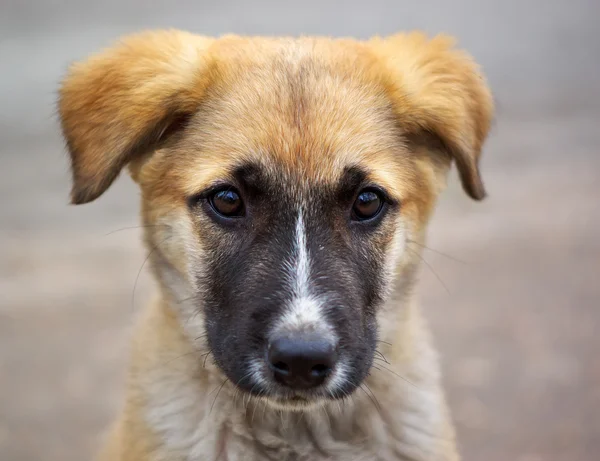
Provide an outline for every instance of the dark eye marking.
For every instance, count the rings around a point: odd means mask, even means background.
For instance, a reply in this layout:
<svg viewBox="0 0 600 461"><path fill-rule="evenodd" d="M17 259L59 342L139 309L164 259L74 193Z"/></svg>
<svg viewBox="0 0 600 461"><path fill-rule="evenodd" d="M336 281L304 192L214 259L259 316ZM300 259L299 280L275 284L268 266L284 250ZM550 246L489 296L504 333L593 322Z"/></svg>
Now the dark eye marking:
<svg viewBox="0 0 600 461"><path fill-rule="evenodd" d="M341 203L348 203L356 199L356 191L367 181L367 172L361 168L354 166L346 168L342 175L338 185L338 198Z"/></svg>

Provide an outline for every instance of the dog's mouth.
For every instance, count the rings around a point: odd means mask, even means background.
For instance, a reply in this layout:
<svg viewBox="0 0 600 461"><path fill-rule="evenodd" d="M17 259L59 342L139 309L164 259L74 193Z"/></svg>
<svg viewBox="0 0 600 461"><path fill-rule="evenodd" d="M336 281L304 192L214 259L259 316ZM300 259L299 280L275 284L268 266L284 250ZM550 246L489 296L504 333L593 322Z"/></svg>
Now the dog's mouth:
<svg viewBox="0 0 600 461"><path fill-rule="evenodd" d="M242 389L254 398L269 406L273 407L279 410L285 410L298 411L316 408L324 405L329 401L336 400L336 394L331 393L325 385L316 389L300 390L292 389L269 382L267 383L263 382L263 386L253 386L249 389Z"/></svg>
<svg viewBox="0 0 600 461"><path fill-rule="evenodd" d="M328 375L325 380L318 385L311 387L297 387L289 386L287 382L281 382L276 379L271 368L259 360L250 361L253 372L237 382L230 378L242 392L262 405L283 411L303 411L321 408L331 402L342 400L346 397L350 396L362 380L365 376L349 374L349 368L345 360L341 361Z"/></svg>
<svg viewBox="0 0 600 461"><path fill-rule="evenodd" d="M328 398L325 396L316 396L294 395L286 396L274 394L264 394L254 397L275 409L283 411L304 411L319 408L326 404L326 402L331 400L334 398Z"/></svg>

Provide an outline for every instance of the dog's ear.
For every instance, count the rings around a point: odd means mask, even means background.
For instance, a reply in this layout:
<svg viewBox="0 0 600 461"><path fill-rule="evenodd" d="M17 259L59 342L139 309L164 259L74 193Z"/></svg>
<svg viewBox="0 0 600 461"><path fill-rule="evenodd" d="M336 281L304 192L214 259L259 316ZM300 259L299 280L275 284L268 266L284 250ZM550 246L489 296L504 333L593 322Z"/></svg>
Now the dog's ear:
<svg viewBox="0 0 600 461"><path fill-rule="evenodd" d="M59 111L63 132L71 158L73 181L71 199L74 204L87 203L97 198L110 186L125 165L138 156L153 150L173 125L196 110L209 82L210 60L207 51L212 39L178 31L157 31L143 33L127 37L118 44L70 68L60 90Z"/></svg>
<svg viewBox="0 0 600 461"><path fill-rule="evenodd" d="M396 35L385 39L375 39L370 42L373 51L386 63L385 79L400 125L412 137L433 135L439 139L457 166L463 187L469 196L477 200L483 199L486 194L479 170L479 159L483 143L488 133L493 115L493 99L486 82L478 67L469 55L462 51L454 49L454 40L444 35L429 39L422 33Z"/></svg>

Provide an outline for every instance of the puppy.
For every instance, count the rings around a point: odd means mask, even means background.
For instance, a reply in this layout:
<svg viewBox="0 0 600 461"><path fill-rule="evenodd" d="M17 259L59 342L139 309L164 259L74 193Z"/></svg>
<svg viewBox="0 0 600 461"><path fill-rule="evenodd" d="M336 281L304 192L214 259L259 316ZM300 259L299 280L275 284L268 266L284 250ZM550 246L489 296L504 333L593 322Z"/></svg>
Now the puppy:
<svg viewBox="0 0 600 461"><path fill-rule="evenodd" d="M426 226L452 162L456 165L466 194L479 201L485 195L477 163L492 117L492 98L483 77L469 55L454 49L452 39L412 33L363 41L322 38L253 38L230 36L215 39L178 31L153 31L125 38L121 43L71 68L60 90L59 113L72 164L72 203L83 204L99 197L126 166L140 188L144 236L161 296L146 309L134 338L125 405L100 459L108 461L369 460L457 461L453 428L442 390L438 360L425 323L413 297Z"/></svg>

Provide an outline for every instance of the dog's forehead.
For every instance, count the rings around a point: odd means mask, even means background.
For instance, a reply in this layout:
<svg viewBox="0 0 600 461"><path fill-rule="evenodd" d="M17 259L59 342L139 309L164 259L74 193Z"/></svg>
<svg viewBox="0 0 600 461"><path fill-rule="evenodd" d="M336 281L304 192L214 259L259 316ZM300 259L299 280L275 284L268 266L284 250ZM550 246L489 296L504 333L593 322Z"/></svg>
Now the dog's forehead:
<svg viewBox="0 0 600 461"><path fill-rule="evenodd" d="M360 53L353 57L354 66L348 65L348 55L325 55L307 44L291 42L290 46L281 46L265 55L250 56L238 66L226 62L209 92L199 112L190 124L185 145L194 147L185 158L189 193L203 189L211 182L228 176L242 165L256 165L273 176L300 183L336 184L348 168L361 167L385 185L393 188L394 168L402 168L405 154L389 101L377 81L370 80L361 67L369 64L361 62Z"/></svg>

